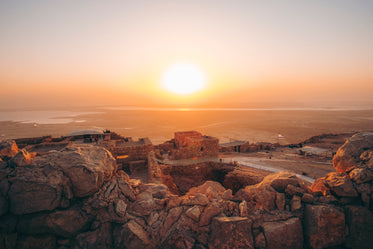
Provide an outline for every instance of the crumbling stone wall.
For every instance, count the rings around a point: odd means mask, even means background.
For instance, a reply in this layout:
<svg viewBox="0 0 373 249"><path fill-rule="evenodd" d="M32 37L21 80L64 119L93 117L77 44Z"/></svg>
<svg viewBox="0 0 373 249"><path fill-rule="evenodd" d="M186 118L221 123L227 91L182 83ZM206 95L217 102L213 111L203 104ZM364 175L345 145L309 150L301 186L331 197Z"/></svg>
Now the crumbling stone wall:
<svg viewBox="0 0 373 249"><path fill-rule="evenodd" d="M187 132L175 132L175 141L176 149L171 150L170 159L178 160L179 159L185 159L197 157L217 157L219 152L219 140L216 138L208 136L203 136L199 132L193 131Z"/></svg>
<svg viewBox="0 0 373 249"><path fill-rule="evenodd" d="M52 136L42 136L42 137L24 138L15 139L15 141L19 148L23 148L27 146L28 145L32 145L39 144L45 142L50 142L52 140Z"/></svg>
<svg viewBox="0 0 373 249"><path fill-rule="evenodd" d="M119 159L118 163L119 162L124 162L140 160L146 160L149 152L153 150L153 146L149 139L147 138L143 138L138 141L133 142L117 141L111 141L105 145L105 148L109 150L115 158L119 157L117 156L128 155L128 157L124 159Z"/></svg>
<svg viewBox="0 0 373 249"><path fill-rule="evenodd" d="M181 132L175 132L175 144L177 148L189 146L190 140L190 138L202 138L203 136L202 134L196 131L183 131Z"/></svg>

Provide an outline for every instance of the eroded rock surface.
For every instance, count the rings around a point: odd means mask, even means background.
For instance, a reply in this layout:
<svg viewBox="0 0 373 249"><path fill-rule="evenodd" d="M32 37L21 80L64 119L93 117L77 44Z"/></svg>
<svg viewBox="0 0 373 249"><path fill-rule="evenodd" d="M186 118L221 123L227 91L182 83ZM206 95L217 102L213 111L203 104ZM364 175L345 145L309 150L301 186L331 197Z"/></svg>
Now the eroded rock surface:
<svg viewBox="0 0 373 249"><path fill-rule="evenodd" d="M354 168L368 168L373 169L373 161L372 157L373 151L373 132L364 132L355 135L348 139L344 145L339 148L336 154L333 159L333 165L337 172L346 173L344 172L349 171Z"/></svg>
<svg viewBox="0 0 373 249"><path fill-rule="evenodd" d="M335 157L335 167L339 170L315 181L311 188L291 173L281 172L257 178L251 176L239 177L231 167L224 165L222 171L218 170L218 164L204 165L196 165L176 171L186 173L187 177L175 176L176 169L165 167L168 172L167 184L145 183L132 179L125 173L117 168L114 159L108 151L98 146L69 144L39 155L32 154L25 149L9 152L0 163L0 248L56 248L61 249L100 248L104 249L125 248L186 248L190 249L225 248L345 248L370 248L373 243L372 229L373 225L373 177L371 169L371 153L370 134L352 137ZM205 176L216 181L204 181ZM12 143L7 148L15 148ZM352 157L347 153L356 153ZM237 178L238 184L233 183Z"/></svg>

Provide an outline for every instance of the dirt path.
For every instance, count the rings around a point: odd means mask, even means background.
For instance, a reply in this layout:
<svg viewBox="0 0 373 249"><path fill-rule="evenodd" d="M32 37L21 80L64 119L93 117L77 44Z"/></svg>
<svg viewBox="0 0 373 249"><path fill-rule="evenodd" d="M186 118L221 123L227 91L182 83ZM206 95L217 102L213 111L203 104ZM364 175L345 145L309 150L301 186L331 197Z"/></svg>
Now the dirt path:
<svg viewBox="0 0 373 249"><path fill-rule="evenodd" d="M290 171L296 175L298 177L310 183L312 183L316 180L314 178L299 174L288 169L279 167L275 167L272 165L261 159L257 158L253 158L247 157L238 156L236 157L227 157L223 158L223 162L228 163L234 161L243 166L254 168L271 172ZM273 159L276 161L281 162L279 161L285 162L288 160L279 160Z"/></svg>

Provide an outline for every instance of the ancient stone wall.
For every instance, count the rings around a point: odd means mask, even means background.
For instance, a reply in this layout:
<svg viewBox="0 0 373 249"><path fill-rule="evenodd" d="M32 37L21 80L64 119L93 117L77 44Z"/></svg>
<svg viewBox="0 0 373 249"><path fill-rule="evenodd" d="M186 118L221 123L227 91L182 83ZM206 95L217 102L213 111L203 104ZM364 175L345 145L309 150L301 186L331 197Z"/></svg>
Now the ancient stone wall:
<svg viewBox="0 0 373 249"><path fill-rule="evenodd" d="M15 139L15 141L17 144L19 148L23 148L28 145L32 145L39 144L44 142L48 142L52 140L52 136L42 136L42 137L24 138Z"/></svg>
<svg viewBox="0 0 373 249"><path fill-rule="evenodd" d="M213 137L204 136L202 137L186 137L184 141L187 146L181 147L177 149L172 150L171 153L170 159L176 160L181 159L185 159L197 157L197 158L204 157L216 157L218 156L219 148L218 139Z"/></svg>
<svg viewBox="0 0 373 249"><path fill-rule="evenodd" d="M156 156L154 151L152 151L148 153L147 162L148 174L151 181L156 182L160 181L161 173L160 167L157 161Z"/></svg>
<svg viewBox="0 0 373 249"><path fill-rule="evenodd" d="M219 149L220 152L244 152L242 153L249 152L254 152L266 150L272 150L279 146L279 144L275 143L276 144L268 143L254 143L250 144L249 142L246 143L234 146L220 146Z"/></svg>
<svg viewBox="0 0 373 249"><path fill-rule="evenodd" d="M145 138L143 139L139 139L141 140L135 142L115 141L111 141L111 143L106 143L105 148L109 150L116 159L119 156L128 155L128 157L124 159L118 159L118 162L124 162L140 160L146 160L148 156L148 153L153 150L153 146L149 139Z"/></svg>
<svg viewBox="0 0 373 249"><path fill-rule="evenodd" d="M203 136L202 134L196 131L184 131L182 132L175 132L175 144L177 148L188 146L189 146L190 138L202 138Z"/></svg>

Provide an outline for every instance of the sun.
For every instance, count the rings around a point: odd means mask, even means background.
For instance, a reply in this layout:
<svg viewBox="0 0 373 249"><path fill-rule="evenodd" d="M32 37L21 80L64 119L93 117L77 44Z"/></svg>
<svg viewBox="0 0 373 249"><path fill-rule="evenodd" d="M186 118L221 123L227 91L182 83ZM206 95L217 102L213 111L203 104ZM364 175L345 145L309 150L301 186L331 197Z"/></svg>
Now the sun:
<svg viewBox="0 0 373 249"><path fill-rule="evenodd" d="M186 63L179 63L171 66L165 71L162 77L161 83L163 88L171 92L182 95L192 94L205 88L206 84L206 78L203 72L196 66L192 64Z"/></svg>

